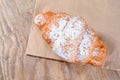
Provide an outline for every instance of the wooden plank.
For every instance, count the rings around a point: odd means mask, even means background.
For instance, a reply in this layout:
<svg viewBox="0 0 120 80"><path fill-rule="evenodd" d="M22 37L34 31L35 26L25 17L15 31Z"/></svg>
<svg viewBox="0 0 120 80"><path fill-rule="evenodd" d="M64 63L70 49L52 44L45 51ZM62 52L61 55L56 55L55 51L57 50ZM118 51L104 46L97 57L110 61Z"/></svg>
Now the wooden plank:
<svg viewBox="0 0 120 80"><path fill-rule="evenodd" d="M10 1L6 0L0 0L0 80L120 80L120 72L104 70L96 67L89 66L84 66L77 64L68 63L45 59L40 58L36 58L28 56L25 55L26 45L27 47L27 42L29 34L32 17L34 9L35 1L36 0L14 0Z"/></svg>

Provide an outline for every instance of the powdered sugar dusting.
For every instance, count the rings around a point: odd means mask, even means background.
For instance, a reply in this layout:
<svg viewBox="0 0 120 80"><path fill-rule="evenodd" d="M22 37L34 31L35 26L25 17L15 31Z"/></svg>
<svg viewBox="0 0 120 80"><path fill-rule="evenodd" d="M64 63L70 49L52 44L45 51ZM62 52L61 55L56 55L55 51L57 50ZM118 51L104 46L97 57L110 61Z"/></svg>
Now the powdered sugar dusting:
<svg viewBox="0 0 120 80"><path fill-rule="evenodd" d="M76 53L77 47L73 46L74 47L68 47L70 48L66 47L69 45L69 46L75 43L74 41L78 38L79 34L80 36L82 32L83 34L84 29L83 25L84 27L84 25L82 21L78 20L80 18L76 17L66 17L62 18L61 17L58 21L57 19L57 22L59 26L60 27L57 27L53 24L51 25L52 29L50 33L50 39L52 40L53 44L53 49L56 53L57 54L62 57L62 58L67 59L73 54ZM71 40L66 40L69 39ZM68 20L69 18L69 22ZM78 44L80 44L79 42Z"/></svg>
<svg viewBox="0 0 120 80"><path fill-rule="evenodd" d="M99 48L95 48L93 52L93 57L98 55L99 51L98 52Z"/></svg>
<svg viewBox="0 0 120 80"><path fill-rule="evenodd" d="M93 39L95 39L93 35L94 35L92 31L88 29L87 29L86 33L84 35L81 43L79 47L79 53L78 60L83 60L88 57L89 51L90 51L90 47L92 47L92 43L96 40Z"/></svg>
<svg viewBox="0 0 120 80"><path fill-rule="evenodd" d="M50 32L50 38L53 42L59 38L57 37L59 37L64 33L62 32L64 28L67 23L67 21L65 20L60 19L58 22L58 23L60 27L56 27L53 23L51 26L52 27L51 31L53 32Z"/></svg>

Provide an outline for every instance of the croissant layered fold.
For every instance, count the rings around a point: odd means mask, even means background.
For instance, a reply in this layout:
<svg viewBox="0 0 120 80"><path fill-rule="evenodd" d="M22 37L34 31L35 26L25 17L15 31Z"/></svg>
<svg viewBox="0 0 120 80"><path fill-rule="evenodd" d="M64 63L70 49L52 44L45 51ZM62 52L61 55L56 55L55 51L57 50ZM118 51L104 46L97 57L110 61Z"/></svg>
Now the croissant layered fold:
<svg viewBox="0 0 120 80"><path fill-rule="evenodd" d="M58 13L56 13L48 11L48 12L43 13L39 13L39 14L35 16L34 21L34 22L40 30L42 35L42 37L48 44L55 53L59 56L67 61L72 62L78 62L89 63L93 65L102 65L103 61L104 62L106 55L106 50L105 46L101 40L99 39L94 30L90 27L88 25L84 19L78 17L74 17L62 12Z"/></svg>

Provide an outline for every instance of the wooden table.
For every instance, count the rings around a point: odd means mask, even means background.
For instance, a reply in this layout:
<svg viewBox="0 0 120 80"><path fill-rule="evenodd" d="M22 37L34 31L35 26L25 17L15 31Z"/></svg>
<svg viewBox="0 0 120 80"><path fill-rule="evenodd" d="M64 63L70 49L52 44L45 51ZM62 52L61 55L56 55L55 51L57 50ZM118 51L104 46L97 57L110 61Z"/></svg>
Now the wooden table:
<svg viewBox="0 0 120 80"><path fill-rule="evenodd" d="M68 63L45 59L32 57L25 55L25 52L27 44L30 28L32 17L34 10L35 0L0 0L0 80L120 80L120 72L107 70L104 70L100 68L96 67L80 66L82 65Z"/></svg>

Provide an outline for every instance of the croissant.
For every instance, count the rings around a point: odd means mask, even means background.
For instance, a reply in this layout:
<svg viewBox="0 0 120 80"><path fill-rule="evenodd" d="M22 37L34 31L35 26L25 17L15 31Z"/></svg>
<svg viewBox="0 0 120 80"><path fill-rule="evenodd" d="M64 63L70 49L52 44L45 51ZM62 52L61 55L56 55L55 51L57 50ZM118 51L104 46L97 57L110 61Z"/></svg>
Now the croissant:
<svg viewBox="0 0 120 80"><path fill-rule="evenodd" d="M86 63L98 66L103 64L102 63L104 62L106 55L106 50L105 46L102 41L98 38L94 30L90 27L88 27L88 25L84 19L80 17L73 17L66 13L62 12L58 13L54 13L54 12L49 11L44 13L40 13L34 17L34 22L41 31L42 37L48 44L56 54L65 60L71 62L75 62L73 63L79 62Z"/></svg>

